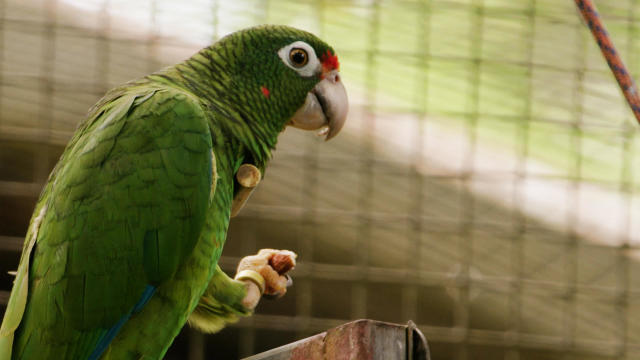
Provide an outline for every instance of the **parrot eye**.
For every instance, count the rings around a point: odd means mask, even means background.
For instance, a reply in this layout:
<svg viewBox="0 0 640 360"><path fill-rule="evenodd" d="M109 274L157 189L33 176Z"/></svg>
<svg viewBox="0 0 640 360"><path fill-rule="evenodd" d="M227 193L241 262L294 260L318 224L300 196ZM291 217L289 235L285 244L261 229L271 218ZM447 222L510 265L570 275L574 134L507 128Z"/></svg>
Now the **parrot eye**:
<svg viewBox="0 0 640 360"><path fill-rule="evenodd" d="M304 49L298 48L293 48L290 52L289 54L289 58L291 62L292 65L296 67L301 67L307 64L308 61L308 57L307 53Z"/></svg>
<svg viewBox="0 0 640 360"><path fill-rule="evenodd" d="M301 77L310 77L318 74L322 70L322 66L315 52L314 48L304 41L296 41L278 50L278 55L284 64L288 67L296 71Z"/></svg>

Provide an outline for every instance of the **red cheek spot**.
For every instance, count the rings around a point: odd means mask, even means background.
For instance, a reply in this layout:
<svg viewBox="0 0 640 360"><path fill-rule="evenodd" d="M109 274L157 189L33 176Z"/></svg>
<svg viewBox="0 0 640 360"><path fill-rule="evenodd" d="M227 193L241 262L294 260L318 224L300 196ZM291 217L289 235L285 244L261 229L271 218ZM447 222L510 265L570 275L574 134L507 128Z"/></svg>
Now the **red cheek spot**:
<svg viewBox="0 0 640 360"><path fill-rule="evenodd" d="M324 71L327 72L333 70L339 70L339 63L337 55L333 54L330 50L327 50L321 57L321 61L323 68Z"/></svg>
<svg viewBox="0 0 640 360"><path fill-rule="evenodd" d="M269 89L264 86L261 86L261 91L265 98L269 98L270 94L270 93Z"/></svg>

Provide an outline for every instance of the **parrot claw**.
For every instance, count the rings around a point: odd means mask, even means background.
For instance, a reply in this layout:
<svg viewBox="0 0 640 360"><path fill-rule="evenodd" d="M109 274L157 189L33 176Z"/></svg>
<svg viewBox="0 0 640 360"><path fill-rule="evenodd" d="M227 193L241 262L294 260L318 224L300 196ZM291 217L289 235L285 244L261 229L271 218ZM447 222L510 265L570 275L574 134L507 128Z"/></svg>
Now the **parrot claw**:
<svg viewBox="0 0 640 360"><path fill-rule="evenodd" d="M268 300L275 300L283 296L285 294L280 293L276 293L274 294L264 294L263 297L264 298Z"/></svg>
<svg viewBox="0 0 640 360"><path fill-rule="evenodd" d="M256 255L244 257L240 262L237 269L237 274L245 273L248 271L255 272L264 279L264 293L259 295L268 299L276 299L282 297L287 292L287 288L293 285L292 277L287 273L295 267L297 254L287 250L261 249ZM245 300L244 303L257 305L259 298L253 299L254 298ZM251 286L256 283L255 279L247 281L245 282ZM252 292L248 292L246 297L253 296L257 296Z"/></svg>
<svg viewBox="0 0 640 360"><path fill-rule="evenodd" d="M282 293L278 292L280 293L268 294L264 294L263 297L269 300L273 300L281 298L285 294L284 292ZM283 275L285 276L287 280L286 287L287 288L291 287L293 285L293 281L290 275L288 274Z"/></svg>

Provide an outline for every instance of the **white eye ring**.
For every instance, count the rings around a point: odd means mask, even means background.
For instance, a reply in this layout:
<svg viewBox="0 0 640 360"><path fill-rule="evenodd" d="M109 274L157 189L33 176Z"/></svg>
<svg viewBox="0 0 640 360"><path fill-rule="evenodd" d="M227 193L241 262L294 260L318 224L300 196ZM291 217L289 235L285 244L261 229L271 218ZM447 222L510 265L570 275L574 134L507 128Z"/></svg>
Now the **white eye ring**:
<svg viewBox="0 0 640 360"><path fill-rule="evenodd" d="M304 77L311 77L320 71L321 65L313 48L305 42L301 41L296 41L278 50L278 54L284 64L294 70L300 75ZM308 59L306 64L302 66L291 63L290 54L291 50L296 48L304 50L307 54Z"/></svg>

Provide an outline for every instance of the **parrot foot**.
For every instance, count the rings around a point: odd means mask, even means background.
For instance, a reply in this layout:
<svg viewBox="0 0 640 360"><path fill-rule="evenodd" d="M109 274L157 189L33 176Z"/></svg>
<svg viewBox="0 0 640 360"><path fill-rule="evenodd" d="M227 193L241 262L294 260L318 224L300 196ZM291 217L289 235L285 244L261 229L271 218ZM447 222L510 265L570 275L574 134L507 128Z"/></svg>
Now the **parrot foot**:
<svg viewBox="0 0 640 360"><path fill-rule="evenodd" d="M247 286L247 294L243 300L243 305L247 308L254 309L263 294L266 298L278 298L282 296L286 293L288 287L292 285L291 277L286 273L295 267L297 254L291 251L287 250L261 249L256 255L248 256L243 258L238 265L236 279L244 282Z"/></svg>

